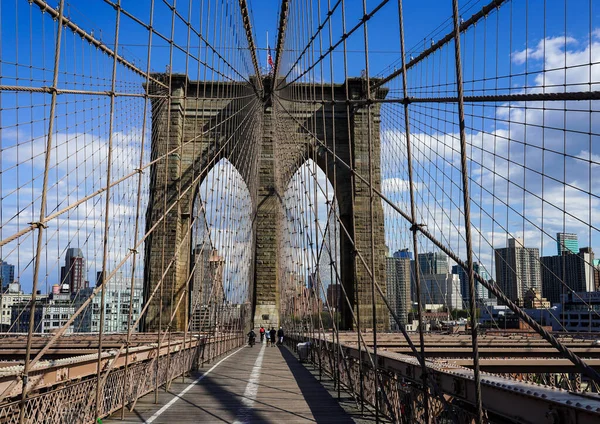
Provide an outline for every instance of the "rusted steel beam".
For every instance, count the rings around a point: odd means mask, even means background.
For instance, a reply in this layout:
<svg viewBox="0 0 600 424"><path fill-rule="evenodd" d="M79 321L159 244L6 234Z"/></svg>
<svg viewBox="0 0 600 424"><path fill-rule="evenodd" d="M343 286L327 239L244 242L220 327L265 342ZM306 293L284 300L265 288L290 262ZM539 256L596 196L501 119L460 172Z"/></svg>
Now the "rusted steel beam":
<svg viewBox="0 0 600 424"><path fill-rule="evenodd" d="M516 422L525 423L559 422L567 424L595 424L600 422L600 397L583 395L553 387L528 383L484 372L481 375L481 385L483 397L483 407L488 412ZM471 404L475 403L475 394L473 370L453 364L434 361L428 361L427 370L437 383L444 394L458 400ZM381 352L378 356L378 367L381 372L392 373L404 381L409 381L416 385L420 385L421 365L416 358L389 352ZM343 346L347 358L361 362L363 367L368 368L370 352L359 352L356 348ZM323 342L323 349L330 349L329 342Z"/></svg>
<svg viewBox="0 0 600 424"><path fill-rule="evenodd" d="M485 357L520 358L538 358L543 359L562 358L561 354L551 347L536 347L532 348L524 347L487 347L485 346L480 348L480 355ZM431 347L426 344L428 357L441 358L467 358L471 356L472 350L470 346L438 347ZM596 358L600 359L600 350L596 347L570 348L576 354L584 358ZM405 346L401 347L390 347L385 345L379 347L395 353L411 355L411 349Z"/></svg>
<svg viewBox="0 0 600 424"><path fill-rule="evenodd" d="M553 346L547 341L539 337L511 337L492 335L481 336L481 346L487 346L491 347L496 346L502 347L513 346L519 348L530 348L535 347L544 348ZM468 335L448 335L426 334L425 341L428 347L469 347L471 342ZM378 345L386 347L405 347L409 345L399 333L390 333L381 335L381 340L378 340ZM585 339L573 337L559 337L560 341L567 346L574 347L584 347L597 348L598 345L596 339ZM356 337L351 333L340 334L340 340L350 344L355 341ZM369 343L373 342L370 338L365 336L365 342Z"/></svg>
<svg viewBox="0 0 600 424"><path fill-rule="evenodd" d="M38 362L29 373L27 392L33 392L48 388L58 384L64 384L70 381L90 377L96 375L98 358L97 353L56 360ZM158 349L155 345L150 344L129 349L128 360L129 365L152 359L159 351L159 357L183 350L183 339L166 343ZM23 367L22 365L0 368L0 401L7 398L11 398L22 392L22 381L20 377ZM108 351L102 354L102 369L109 365L113 368L119 368L125 366L126 354L119 355L116 363L112 365L118 352ZM197 337L191 337L185 344L185 349L194 349L204 340Z"/></svg>
<svg viewBox="0 0 600 424"><path fill-rule="evenodd" d="M534 358L508 358L498 357L496 358L480 358L480 368L484 371L495 373L573 373L577 371L574 365L567 359L555 358L546 359ZM472 358L454 358L447 361L458 366L470 368L473 364ZM586 358L586 362L591 366L600 370L600 359L592 359Z"/></svg>
<svg viewBox="0 0 600 424"><path fill-rule="evenodd" d="M95 352L87 352L98 348L98 340L97 336L86 334L70 334L64 335L47 351L47 355L53 355L70 356L86 354ZM23 355L25 350L26 336L18 334L16 335L10 335L0 338L0 360L4 357L12 357ZM131 344L133 346L147 345L156 341L156 333L140 333L132 335ZM105 335L103 339L103 344L107 349L120 347L125 339L125 334L114 334L110 335ZM36 353L45 346L49 337L47 334L33 335L32 344L32 352ZM175 341L183 339L183 333L173 333L171 337ZM204 336L201 334L194 334L199 337Z"/></svg>

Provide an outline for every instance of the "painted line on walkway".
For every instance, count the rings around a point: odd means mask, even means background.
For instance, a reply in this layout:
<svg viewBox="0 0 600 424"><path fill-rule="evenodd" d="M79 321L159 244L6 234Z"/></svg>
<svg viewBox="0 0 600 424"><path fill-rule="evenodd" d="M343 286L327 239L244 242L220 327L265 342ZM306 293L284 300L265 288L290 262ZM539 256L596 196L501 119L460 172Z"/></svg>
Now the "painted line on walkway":
<svg viewBox="0 0 600 424"><path fill-rule="evenodd" d="M185 394L202 380L224 361L236 354L246 347L242 347L229 355L222 359L213 366L185 388L178 394L160 409L151 416L145 423L150 423L154 422L157 418L169 408L178 400L184 396Z"/></svg>
<svg viewBox="0 0 600 424"><path fill-rule="evenodd" d="M249 422L249 414L255 402L259 387L260 375L266 345L262 344L262 346L254 365L248 383L246 387L241 401L244 406L238 410L237 417L233 424L241 424Z"/></svg>

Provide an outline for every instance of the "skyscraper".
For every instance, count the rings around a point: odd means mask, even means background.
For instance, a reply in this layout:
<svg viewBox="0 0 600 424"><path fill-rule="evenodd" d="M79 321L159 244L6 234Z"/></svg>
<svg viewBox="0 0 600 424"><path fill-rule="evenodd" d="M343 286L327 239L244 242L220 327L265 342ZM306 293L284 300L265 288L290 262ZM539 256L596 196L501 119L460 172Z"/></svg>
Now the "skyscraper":
<svg viewBox="0 0 600 424"><path fill-rule="evenodd" d="M594 259L593 264L594 285L594 290L596 291L600 291L600 260L596 259Z"/></svg>
<svg viewBox="0 0 600 424"><path fill-rule="evenodd" d="M507 295L509 299L515 302L522 302L525 295L530 288L534 288L539 293L541 293L541 281L539 257L539 248L527 248L523 246L523 240L512 238L508 240L508 247L495 249L496 282L503 292Z"/></svg>
<svg viewBox="0 0 600 424"><path fill-rule="evenodd" d="M458 275L460 280L460 286L463 299L466 305L469 301L469 283L467 274L463 268L457 264L452 267L452 274ZM475 279L476 299L489 299L489 294L488 289ZM473 262L473 269L475 273L480 275L486 281L490 279L489 275L482 265L477 262Z"/></svg>
<svg viewBox="0 0 600 424"><path fill-rule="evenodd" d="M394 258L402 258L411 260L413 259L413 255L412 252L409 251L408 248L403 248L405 249L401 249L395 252L393 255Z"/></svg>
<svg viewBox="0 0 600 424"><path fill-rule="evenodd" d="M128 331L128 320L131 305L132 324L137 320L143 306L143 278L133 278L133 293L130 274L117 271L109 281L103 282L102 272L97 272L97 285L104 283L104 324L103 331L107 333L122 333ZM94 297L92 301L80 316L76 318L74 327L76 332L99 332L102 301L102 296L98 295ZM70 296L71 302L78 304L83 303L91 293L91 288ZM107 276L113 272L107 270Z"/></svg>
<svg viewBox="0 0 600 424"><path fill-rule="evenodd" d="M71 293L76 293L82 289L87 288L86 279L85 260L81 249L77 248L69 248L66 253L65 264L61 269L61 286L68 283Z"/></svg>
<svg viewBox="0 0 600 424"><path fill-rule="evenodd" d="M560 255L571 253L576 254L579 252L578 236L573 233L557 233L557 254Z"/></svg>
<svg viewBox="0 0 600 424"><path fill-rule="evenodd" d="M445 306L448 311L456 309L463 309L462 295L460 289L460 280L457 274L432 274L424 275L422 281L421 299L424 304L441 304Z"/></svg>
<svg viewBox="0 0 600 424"><path fill-rule="evenodd" d="M586 292L595 291L594 270L593 264L594 260L594 252L589 248L581 248L577 254L573 254L566 250L562 255L543 257L540 258L541 263L542 295L552 303L559 303L561 295L566 295L572 291L579 292Z"/></svg>
<svg viewBox="0 0 600 424"><path fill-rule="evenodd" d="M410 281L411 283L411 268L409 256L403 257L397 257L395 253L393 257L386 257L386 278L387 298L391 305L392 309L399 319L401 325L408 324L408 313L410 312L411 304ZM393 316L390 313L390 328L398 330L398 326Z"/></svg>
<svg viewBox="0 0 600 424"><path fill-rule="evenodd" d="M447 274L449 271L448 259L447 255L441 252L428 252L418 254L418 262L420 269L420 271L423 275L428 274Z"/></svg>
<svg viewBox="0 0 600 424"><path fill-rule="evenodd" d="M14 280L14 266L4 261L0 260L0 276L1 286L2 292L6 292L9 286Z"/></svg>

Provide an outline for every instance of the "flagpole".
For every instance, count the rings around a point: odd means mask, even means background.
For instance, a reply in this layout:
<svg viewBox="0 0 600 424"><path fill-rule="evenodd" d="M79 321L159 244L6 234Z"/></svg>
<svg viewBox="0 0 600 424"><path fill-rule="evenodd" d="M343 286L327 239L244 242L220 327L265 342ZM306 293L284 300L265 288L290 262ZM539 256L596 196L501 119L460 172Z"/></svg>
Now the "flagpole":
<svg viewBox="0 0 600 424"><path fill-rule="evenodd" d="M266 55L267 55L266 65L265 70L266 68L268 74L269 70L269 59L270 51L269 40L268 31L266 31L267 47Z"/></svg>

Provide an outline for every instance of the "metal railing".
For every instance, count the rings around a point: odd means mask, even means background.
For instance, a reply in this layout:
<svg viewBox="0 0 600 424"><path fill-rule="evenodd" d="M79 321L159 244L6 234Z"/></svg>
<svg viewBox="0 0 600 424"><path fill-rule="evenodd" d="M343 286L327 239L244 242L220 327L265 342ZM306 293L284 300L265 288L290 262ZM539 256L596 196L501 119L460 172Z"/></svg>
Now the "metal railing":
<svg viewBox="0 0 600 424"><path fill-rule="evenodd" d="M133 409L139 398L154 391L158 386L168 390L173 380L194 370L243 344L245 338L241 335L229 337L196 337L184 346L177 344L172 348L167 345L156 360L156 347L149 346L145 355L139 350L132 353L132 360L126 369L122 359L118 365L111 365L119 359L115 355L103 357L103 370L108 368L107 375L102 375L105 381L101 389L101 401L98 407L98 417L105 417L119 410L124 406ZM64 380L56 379L53 387L47 387L44 392L35 394L26 399L24 407L24 422L49 424L80 423L94 422L94 410L97 379L95 370L82 377L88 361L95 368L96 359L79 360L75 357L71 362L71 367L66 365L60 368L50 370L55 375L62 375ZM9 402L0 406L0 424L19 423L21 400L9 398ZM29 376L30 381L36 381L36 377L45 371L33 368ZM16 387L16 398L21 394L21 387ZM135 361L137 355L143 356L143 360Z"/></svg>
<svg viewBox="0 0 600 424"><path fill-rule="evenodd" d="M432 421L438 423L474 423L476 418L475 399L475 381L472 369L456 365L446 361L427 361L428 380L431 384L429 397L425 395L422 384L422 366L416 358L380 350L377 359L377 368L373 367L373 350L360 350L348 345L335 343L324 339L291 334L287 338L287 345L292 349L297 349L297 343L310 342L308 360L322 373L332 378L337 387L341 387L352 395L358 404L366 404L374 407L377 398L380 413L395 423L427 423L424 412L427 408ZM567 423L593 423L600 419L600 400L593 396L587 397L571 391L497 375L490 373L482 372L482 391L485 395L483 405L486 411L485 423L519 422L524 423L556 422ZM375 368L379 382L377 393L375 389Z"/></svg>

